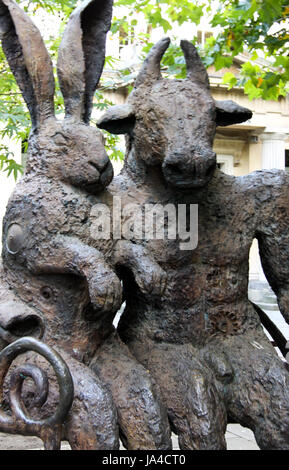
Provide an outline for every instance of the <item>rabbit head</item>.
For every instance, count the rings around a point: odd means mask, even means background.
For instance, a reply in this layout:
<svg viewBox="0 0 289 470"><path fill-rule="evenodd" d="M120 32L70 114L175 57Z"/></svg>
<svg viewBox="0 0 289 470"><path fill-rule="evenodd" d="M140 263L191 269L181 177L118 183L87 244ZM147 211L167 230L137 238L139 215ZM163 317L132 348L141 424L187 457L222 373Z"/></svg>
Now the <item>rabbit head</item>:
<svg viewBox="0 0 289 470"><path fill-rule="evenodd" d="M56 119L54 111L54 97L55 87L52 62L39 31L31 20L13 0L0 0L0 34L4 52L27 104L32 119L32 130L29 140L26 174L41 174L81 188L91 193L96 193L108 185L113 178L113 169L105 150L103 134L89 124L93 105L93 98L104 66L106 34L110 27L111 21L113 0L86 0L72 13L65 30L59 49L57 69L60 86L65 105L65 118L61 120Z"/></svg>

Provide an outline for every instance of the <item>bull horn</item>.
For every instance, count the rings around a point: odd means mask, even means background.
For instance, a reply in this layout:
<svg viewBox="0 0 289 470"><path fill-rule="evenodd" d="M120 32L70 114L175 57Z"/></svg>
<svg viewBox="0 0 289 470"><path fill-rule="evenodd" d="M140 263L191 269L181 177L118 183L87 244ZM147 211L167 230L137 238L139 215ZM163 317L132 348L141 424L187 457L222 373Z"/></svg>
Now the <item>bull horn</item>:
<svg viewBox="0 0 289 470"><path fill-rule="evenodd" d="M206 70L194 45L190 42L186 40L181 40L181 47L184 53L187 69L187 76L191 81L195 83L202 84L209 90L210 88L208 75Z"/></svg>
<svg viewBox="0 0 289 470"><path fill-rule="evenodd" d="M148 83L148 84L154 81L161 79L161 72L160 63L162 58L170 43L170 38L162 38L158 43L153 46L148 55L135 82L135 88L143 84Z"/></svg>

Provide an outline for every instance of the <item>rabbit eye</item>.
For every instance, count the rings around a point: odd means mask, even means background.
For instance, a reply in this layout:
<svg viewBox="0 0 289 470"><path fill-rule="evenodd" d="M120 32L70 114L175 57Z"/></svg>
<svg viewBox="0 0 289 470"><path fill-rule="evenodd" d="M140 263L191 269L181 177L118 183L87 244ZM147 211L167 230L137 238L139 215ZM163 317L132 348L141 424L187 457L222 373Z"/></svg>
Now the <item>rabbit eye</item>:
<svg viewBox="0 0 289 470"><path fill-rule="evenodd" d="M56 133L53 137L54 143L58 145L65 145L67 144L67 140L64 135L60 133Z"/></svg>

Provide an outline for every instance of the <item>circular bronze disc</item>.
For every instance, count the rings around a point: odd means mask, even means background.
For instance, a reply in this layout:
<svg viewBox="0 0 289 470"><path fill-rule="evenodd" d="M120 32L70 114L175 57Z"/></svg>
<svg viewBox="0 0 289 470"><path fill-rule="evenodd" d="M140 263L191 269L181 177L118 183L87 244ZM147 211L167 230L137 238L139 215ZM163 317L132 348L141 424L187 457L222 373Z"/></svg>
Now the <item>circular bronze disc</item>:
<svg viewBox="0 0 289 470"><path fill-rule="evenodd" d="M16 254L20 251L24 244L24 232L21 226L17 224L13 224L9 227L7 235L6 244L6 245L8 252L12 254Z"/></svg>

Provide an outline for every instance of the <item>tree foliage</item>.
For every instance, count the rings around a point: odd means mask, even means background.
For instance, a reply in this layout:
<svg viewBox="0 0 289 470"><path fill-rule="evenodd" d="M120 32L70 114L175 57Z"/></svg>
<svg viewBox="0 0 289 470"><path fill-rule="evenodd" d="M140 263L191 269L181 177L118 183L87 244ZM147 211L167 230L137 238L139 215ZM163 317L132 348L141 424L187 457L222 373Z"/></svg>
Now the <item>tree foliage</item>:
<svg viewBox="0 0 289 470"><path fill-rule="evenodd" d="M142 14L150 28L160 28L164 35L170 35L173 24L182 25L188 23L198 25L203 17L207 18L211 27L216 29L216 33L207 39L204 47L199 46L199 51L206 66L213 66L218 70L230 67L237 55L244 54L249 58L243 62L239 76L235 76L230 70L224 74L224 81L229 87L242 86L250 99L260 98L277 100L280 96L284 96L288 93L289 75L289 58L288 49L289 33L288 29L289 9L289 0L193 0L115 0L115 6L125 8L125 14L113 19L111 34L117 34L121 28L128 36L132 34L137 21L137 15ZM21 168L15 161L13 156L3 141L5 136L26 142L30 127L30 118L25 104L9 68L2 50L0 47L0 168L16 178ZM62 31L68 17L77 4L79 0L15 0L32 15L39 9L44 9L48 14L57 15L60 20L60 27L58 36L46 39L47 46L55 64ZM183 55L176 41L173 42L163 59L163 65L166 72L180 78L185 76L185 65ZM107 147L111 158L122 158L122 153L118 150L117 138L107 134ZM149 28L147 33L142 33L140 39L143 45L143 57L151 47ZM97 90L96 106L101 110L105 109L110 103L104 98L101 92ZM63 101L58 86L56 92L56 113L63 113ZM131 69L120 70L121 79L125 83L130 83L133 77ZM108 56L107 62L117 68L119 63ZM187 38L196 42L197 38Z"/></svg>
<svg viewBox="0 0 289 470"><path fill-rule="evenodd" d="M121 20L123 28L125 22L130 23L129 17L138 12L143 13L147 21L153 28L160 27L166 35L171 31L173 22L181 25L185 23L198 24L205 15L211 28L215 29L216 33L207 39L204 48L200 48L200 53L207 67L213 65L218 70L231 67L235 57L241 53L249 56L242 66L240 76L236 76L230 72L226 74L224 80L230 88L234 86L242 86L250 99L258 98L276 100L281 96L285 96L288 92L289 74L289 56L288 52L289 38L288 20L289 16L289 0L196 0L192 2L188 0L116 0L115 5L125 7L129 10L127 16ZM168 72L183 78L185 71L180 49L173 44L164 59L164 63L168 68ZM257 59L262 59L262 65L255 63ZM197 37L189 39L197 41ZM115 19L117 25L120 19ZM147 45L151 46L148 38Z"/></svg>
<svg viewBox="0 0 289 470"><path fill-rule="evenodd" d="M229 86L239 85L244 86L244 91L251 99L258 98L276 100L281 96L286 96L288 91L289 73L289 61L288 48L289 32L288 28L289 8L288 0L235 0L231 2L221 0L219 8L212 18L211 26L222 26L222 33L209 41L206 46L206 63L214 63L216 67L221 68L222 64L221 55L226 59L226 66L230 66L235 56L241 53L248 52L252 59L243 64L240 79L228 75L224 77ZM257 65L253 62L259 58L264 58L269 64Z"/></svg>

